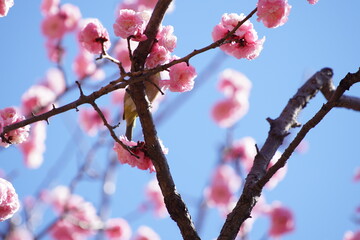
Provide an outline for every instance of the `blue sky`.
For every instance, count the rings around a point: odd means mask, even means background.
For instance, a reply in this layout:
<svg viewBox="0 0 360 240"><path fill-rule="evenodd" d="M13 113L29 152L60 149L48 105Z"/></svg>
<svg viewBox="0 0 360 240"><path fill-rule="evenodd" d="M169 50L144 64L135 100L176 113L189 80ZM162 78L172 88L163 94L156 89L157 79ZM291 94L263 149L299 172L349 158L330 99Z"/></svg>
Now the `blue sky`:
<svg viewBox="0 0 360 240"><path fill-rule="evenodd" d="M333 67L335 86L349 72L355 72L359 67L360 44L360 16L357 11L360 7L360 2L356 0L341 1L333 0L321 0L315 5L308 4L306 0L289 0L292 7L288 22L284 26L274 29L266 29L255 18L251 19L260 37L266 37L263 51L257 59L251 61L219 56L219 50L213 50L196 57L190 61L206 84L199 86L195 83L196 93L184 93L184 104L176 108L174 114L166 117L158 127L159 136L169 149L168 160L178 190L188 204L191 213L195 218L197 211L197 201L219 157L218 149L226 142L226 130L218 127L210 118L210 109L215 102L223 97L216 89L219 73L227 68L232 68L245 74L253 83L250 99L250 112L234 127L233 138L237 139L251 135L260 146L265 141L269 127L265 119L277 117L289 99L309 76L324 67ZM310 145L309 151L303 155L294 155L289 161L287 177L275 189L264 194L269 203L278 200L293 210L296 217L296 231L282 238L288 240L313 239L342 239L344 231L360 229L350 220L355 209L360 203L360 185L352 182L354 170L360 165L360 124L360 114L354 111L335 108L306 138ZM38 82L53 65L47 58L39 25L42 19L39 9L40 1L16 1L7 17L0 19L1 38L0 79L2 86L0 108L20 105L22 94L32 85ZM79 130L76 111L54 117L48 127L47 148L43 166L35 170L26 169L23 165L21 152L13 146L0 152L0 167L7 173L17 173L12 180L21 198L33 194L56 161L63 161L51 186L69 183L96 138L87 136ZM194 1L176 1L175 11L164 18L164 25L173 25L179 42L174 54L181 57L195 49L208 45L211 41L211 30L219 21L223 13L248 13L256 6L256 1L222 0ZM111 213L112 217L128 217L134 231L141 225L148 225L161 235L162 239L181 239L175 223L170 219L155 219L151 212L139 215L128 215L143 201L145 184L156 175L121 165L117 171L117 190L112 200L113 209ZM115 19L114 12L118 1L75 1L61 1L74 4L80 7L83 17L98 17L113 37L112 26ZM225 219L215 209L209 209L201 236L205 239L212 239L216 237ZM86 199L98 205L100 186L96 181L86 179L77 186L75 192L84 195ZM64 43L68 50L65 60L65 68L70 82L75 80L71 67L72 60L78 51L73 36L68 36ZM300 115L299 122L304 123L320 108L326 99L319 94ZM95 156L94 168L102 169L109 156L108 148L112 144L105 144ZM267 230L268 222L264 217L255 223L251 239L260 239ZM73 91L62 99L60 105L78 98L78 91ZM360 86L355 86L346 94L360 96ZM215 57L219 57L215 67L206 68ZM173 99L181 94L168 93L166 98ZM110 101L107 97L98 103L105 105ZM107 74L115 73L116 68L108 68ZM45 221L52 218L50 211L46 213ZM119 128L117 134L122 134L123 129Z"/></svg>

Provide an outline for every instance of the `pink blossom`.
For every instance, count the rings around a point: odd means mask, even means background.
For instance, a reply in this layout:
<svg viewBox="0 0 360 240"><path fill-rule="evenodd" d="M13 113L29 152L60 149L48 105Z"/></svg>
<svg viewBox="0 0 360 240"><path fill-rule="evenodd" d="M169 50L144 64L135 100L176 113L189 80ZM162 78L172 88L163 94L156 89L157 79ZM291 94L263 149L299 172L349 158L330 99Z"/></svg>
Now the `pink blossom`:
<svg viewBox="0 0 360 240"><path fill-rule="evenodd" d="M353 179L354 182L359 182L360 180L360 167L359 167L355 169L355 173Z"/></svg>
<svg viewBox="0 0 360 240"><path fill-rule="evenodd" d="M241 184L241 179L230 166L226 165L222 165L217 167L212 177L212 181L210 186L205 189L204 193L208 203L210 206L227 207L233 201L234 197L234 193L240 188Z"/></svg>
<svg viewBox="0 0 360 240"><path fill-rule="evenodd" d="M160 240L160 236L152 229L150 227L144 226L140 226L137 231L135 236L133 240Z"/></svg>
<svg viewBox="0 0 360 240"><path fill-rule="evenodd" d="M135 12L134 10L126 9L121 9L117 18L113 26L114 31L115 35L125 39L132 36L132 40L137 41L143 41L147 39L143 32L144 32L147 23L150 17L150 16L149 12L145 11L141 12Z"/></svg>
<svg viewBox="0 0 360 240"><path fill-rule="evenodd" d="M131 61L129 55L127 40L123 39L120 39L117 43L114 49L114 54L116 59L117 59L121 62L123 67L125 70L126 71L130 71L131 65ZM138 44L137 42L131 41L130 42L130 47L132 50L136 48Z"/></svg>
<svg viewBox="0 0 360 240"><path fill-rule="evenodd" d="M112 218L114 219L110 219L106 222L105 229L105 233L108 239L113 240L126 240L130 239L131 235L131 229L128 223L125 219L119 218Z"/></svg>
<svg viewBox="0 0 360 240"><path fill-rule="evenodd" d="M45 46L47 51L47 55L50 61L51 60L53 62L58 63L60 62L65 52L66 51L62 48L57 40L49 39L47 39L45 43Z"/></svg>
<svg viewBox="0 0 360 240"><path fill-rule="evenodd" d="M14 5L14 1L12 0L0 0L0 17L5 17L8 13L9 9Z"/></svg>
<svg viewBox="0 0 360 240"><path fill-rule="evenodd" d="M44 190L41 195L42 200L47 203L52 205L53 208L59 213L63 212L67 201L70 201L70 190L67 186L59 185L50 191ZM75 200L73 199L77 198L73 195L71 201L75 202ZM77 202L81 202L81 199L78 201Z"/></svg>
<svg viewBox="0 0 360 240"><path fill-rule="evenodd" d="M20 206L18 196L12 184L6 180L2 178L0 178L0 221L4 221L10 218L15 214L13 213L17 212Z"/></svg>
<svg viewBox="0 0 360 240"><path fill-rule="evenodd" d="M146 60L146 64L145 62L147 68L153 68L157 66L165 63L169 61L170 57L170 53L165 47L161 46L158 44L154 44L150 53Z"/></svg>
<svg viewBox="0 0 360 240"><path fill-rule="evenodd" d="M78 38L80 43L85 49L94 54L98 54L102 53L102 45L104 45L104 49L107 50L109 49L111 44L109 39L109 35L107 31L103 26L98 19L87 19L86 21L86 25L80 30Z"/></svg>
<svg viewBox="0 0 360 240"><path fill-rule="evenodd" d="M94 136L98 131L100 129L104 127L104 123L100 116L94 109L90 108L86 109L81 109L80 113L79 120L80 125L85 132L91 136ZM102 112L107 120L109 120L110 113L109 110L105 109L101 109Z"/></svg>
<svg viewBox="0 0 360 240"><path fill-rule="evenodd" d="M41 7L41 11L43 14L44 15L49 15L57 13L59 10L60 0L42 0Z"/></svg>
<svg viewBox="0 0 360 240"><path fill-rule="evenodd" d="M158 40L158 44L161 46L165 47L169 52L173 52L176 46L177 42L177 37L173 34L174 30L173 26L169 25L170 26L161 26L157 34L157 35L156 39Z"/></svg>
<svg viewBox="0 0 360 240"><path fill-rule="evenodd" d="M147 197L153 206L154 206L156 215L159 217L165 217L167 214L167 210L164 202L164 198L163 196L157 180L155 179L153 179L147 184L145 192Z"/></svg>
<svg viewBox="0 0 360 240"><path fill-rule="evenodd" d="M41 24L41 28L43 35L50 39L61 39L67 31L65 23L64 18L61 14L58 13L50 15L46 15Z"/></svg>
<svg viewBox="0 0 360 240"><path fill-rule="evenodd" d="M151 160L145 153L145 146L144 142L140 142L136 143L132 141L128 141L126 137L124 136L120 136L120 141L127 146L131 147L131 151L136 155L138 156L138 158L132 155L118 143L116 141L113 148L117 154L119 161L123 164L128 164L133 167L136 167L142 170L147 170L147 169L151 172L155 172L155 168L153 165Z"/></svg>
<svg viewBox="0 0 360 240"><path fill-rule="evenodd" d="M270 224L269 235L273 237L280 237L285 234L288 233L292 232L295 228L294 218L293 214L291 210L287 208L282 206L280 203L276 202L271 207L270 212L269 210Z"/></svg>
<svg viewBox="0 0 360 240"><path fill-rule="evenodd" d="M184 62L183 62L176 64L169 68L169 73L170 79L168 80L164 80L162 81L162 85L169 88L170 91L175 92L184 92L192 90L194 86L194 80L197 76L196 71L194 67L190 65L188 65Z"/></svg>
<svg viewBox="0 0 360 240"><path fill-rule="evenodd" d="M2 133L3 127L25 120L25 117L20 115L17 109L13 107L10 107L0 110L0 129ZM30 127L29 125L22 127L11 131L4 134L4 137L13 144L19 144L24 142L28 139ZM0 141L0 146L7 148L10 144L6 142Z"/></svg>
<svg viewBox="0 0 360 240"><path fill-rule="evenodd" d="M233 160L239 160L242 164L243 165L246 172L249 172L253 164L254 159L256 155L256 149L255 144L256 144L255 140L251 137L245 137L243 138L238 140L232 143L232 144L229 148L225 150L224 156L224 160L226 161Z"/></svg>
<svg viewBox="0 0 360 240"><path fill-rule="evenodd" d="M25 165L29 168L35 169L36 168L40 167L43 161L43 155L45 151L46 147L45 145L46 133L46 123L44 122L35 122L31 128L31 132L30 136L27 141L19 145L19 147L23 153Z"/></svg>
<svg viewBox="0 0 360 240"><path fill-rule="evenodd" d="M34 239L34 236L28 231L26 227L13 227L8 235L7 234L6 240L30 240Z"/></svg>
<svg viewBox="0 0 360 240"><path fill-rule="evenodd" d="M287 172L287 165L285 165L285 166L279 169L273 176L265 186L266 188L270 190L276 187L279 182L284 179ZM268 166L268 170L271 167L278 161L282 154L278 151L276 151Z"/></svg>
<svg viewBox="0 0 360 240"><path fill-rule="evenodd" d="M72 66L75 73L79 79L81 79L94 74L96 70L96 65L94 61L93 55L87 51L81 50L77 56L76 56Z"/></svg>
<svg viewBox="0 0 360 240"><path fill-rule="evenodd" d="M245 96L241 95L241 98L235 99L237 100L231 99L225 99L218 102L214 105L211 111L211 115L213 119L220 127L224 128L228 128L232 126L238 121L248 112L249 106L248 98Z"/></svg>
<svg viewBox="0 0 360 240"><path fill-rule="evenodd" d="M360 231L355 232L355 233L351 231L349 231L345 233L343 240L360 240Z"/></svg>
<svg viewBox="0 0 360 240"><path fill-rule="evenodd" d="M54 93L57 95L59 95L61 94L65 91L66 87L66 83L65 81L63 72L61 71L57 68L52 68L48 69L42 82L42 85L48 88Z"/></svg>
<svg viewBox="0 0 360 240"><path fill-rule="evenodd" d="M309 3L313 5L317 3L319 0L308 0Z"/></svg>
<svg viewBox="0 0 360 240"><path fill-rule="evenodd" d="M51 228L51 234L54 239L59 240L63 240L86 239L95 233L95 231L101 226L101 222L99 218L96 214L96 210L92 203L86 201L80 196L75 194L71 194L67 187L59 186L51 192L45 196L46 200L53 205L56 211L61 214L66 210L66 215Z"/></svg>
<svg viewBox="0 0 360 240"><path fill-rule="evenodd" d="M244 95L249 96L252 85L251 81L243 74L235 70L231 69L226 69L221 73L220 78L220 80L218 86L219 90L224 93L226 97L233 98L237 98L237 96L241 94L246 94Z"/></svg>
<svg viewBox="0 0 360 240"><path fill-rule="evenodd" d="M73 30L77 29L79 22L82 16L81 15L80 9L76 6L68 3L66 4L61 5L59 14L63 17L66 30L68 32L75 31Z"/></svg>
<svg viewBox="0 0 360 240"><path fill-rule="evenodd" d="M50 89L49 88L42 85L34 85L31 87L23 94L22 99L22 108L21 106L22 112L26 115L30 115L31 113L38 114L50 110L51 106L51 104L55 102L56 97L55 93Z"/></svg>
<svg viewBox="0 0 360 240"><path fill-rule="evenodd" d="M291 7L288 3L287 0L259 0L257 4L257 17L258 15L257 21L262 21L265 26L269 28L275 28L281 26L287 22Z"/></svg>
<svg viewBox="0 0 360 240"><path fill-rule="evenodd" d="M229 43L222 44L219 48L228 54L233 56L239 59L241 58L245 58L249 60L255 59L260 53L262 49L265 38L258 39L257 33L253 27L252 23L248 19L244 24L239 27L235 33L226 40ZM223 15L220 23L214 27L212 34L213 40L216 41L221 39L225 37L229 31L232 31L239 21L243 20L245 18L244 14L238 15L234 13L230 14L226 14Z"/></svg>

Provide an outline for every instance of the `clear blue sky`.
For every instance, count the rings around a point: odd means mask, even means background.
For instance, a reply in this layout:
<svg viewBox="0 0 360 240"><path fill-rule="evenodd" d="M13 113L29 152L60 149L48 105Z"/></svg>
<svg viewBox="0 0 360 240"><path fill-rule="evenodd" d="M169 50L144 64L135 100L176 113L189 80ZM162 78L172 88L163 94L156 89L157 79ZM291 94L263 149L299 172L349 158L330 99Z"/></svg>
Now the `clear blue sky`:
<svg viewBox="0 0 360 240"><path fill-rule="evenodd" d="M192 94L188 94L186 103L157 127L159 136L169 149L168 160L178 190L188 204L192 215L196 216L197 200L209 178L212 168L218 159L218 149L225 143L226 131L216 126L209 116L212 105L223 96L215 90L219 73L226 68L232 68L244 73L253 83L250 99L250 111L237 125L234 131L234 139L252 135L260 146L266 138L269 126L265 119L277 117L288 100L309 76L324 67L333 67L335 85L349 72L355 72L360 66L360 28L359 1L320 0L317 5L312 6L305 0L291 0L292 7L288 23L276 29L267 29L252 18L259 37L266 36L264 50L258 58L252 61L240 60L230 57L222 58L217 62L218 68L214 70L205 68L219 51L213 50L191 60L198 73L211 71L212 75L206 77L207 83ZM316 239L341 240L345 231L360 229L351 220L355 208L360 205L360 185L352 182L354 170L360 165L360 124L360 113L342 109L335 109L305 138L310 144L310 150L304 155L295 155L290 159L287 176L273 191L264 193L268 202L278 200L295 211L296 229L294 233L284 236L285 240ZM19 105L21 96L30 86L38 82L53 64L47 60L43 39L39 27L42 17L39 9L40 1L16 1L7 17L0 19L1 36L0 41L0 80L2 84L0 108ZM77 113L73 111L52 119L48 127L47 146L44 166L34 171L23 167L21 153L14 146L0 152L0 167L7 173L16 172L13 183L22 198L33 193L53 164L61 158L64 162L52 185L67 184L95 140L78 131ZM256 1L225 0L194 1L176 1L175 11L165 17L164 25L173 24L178 40L178 46L175 51L176 55L183 56L193 50L211 43L211 32L223 13L248 13L255 7ZM112 200L112 217L126 217L143 201L145 184L156 175L123 166L118 169L117 190ZM61 1L75 4L81 8L83 17L99 18L112 35L115 8L118 1L75 1ZM175 223L170 219L154 219L151 212L129 218L134 231L141 225L148 225L161 235L162 239L181 239ZM224 220L215 209L210 209L201 236L205 239L216 238ZM98 204L99 184L87 179L76 188L76 193L83 194L87 200ZM64 40L68 50L64 65L71 83L75 78L71 70L71 62L77 52L73 35ZM307 107L300 117L300 122L305 123L321 106L326 100L319 94ZM260 219L255 225L250 239L259 240L264 234L268 226L268 219ZM96 154L94 168L103 168L109 153L106 145ZM79 93L75 90L60 102L64 104L77 98ZM356 86L347 94L360 96L360 86ZM171 99L180 94L169 93L167 97ZM108 98L99 103L106 105ZM51 219L51 214L47 214L45 219ZM113 73L116 69L110 69L107 73Z"/></svg>

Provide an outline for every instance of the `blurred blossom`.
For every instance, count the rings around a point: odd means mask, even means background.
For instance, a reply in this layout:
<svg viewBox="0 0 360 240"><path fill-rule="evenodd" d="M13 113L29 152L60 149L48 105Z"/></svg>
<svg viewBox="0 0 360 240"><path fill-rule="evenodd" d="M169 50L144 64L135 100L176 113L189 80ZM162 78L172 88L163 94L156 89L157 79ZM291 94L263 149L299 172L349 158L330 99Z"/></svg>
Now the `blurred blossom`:
<svg viewBox="0 0 360 240"><path fill-rule="evenodd" d="M137 231L133 240L160 240L160 236L152 229L150 227L144 226L140 226Z"/></svg>
<svg viewBox="0 0 360 240"><path fill-rule="evenodd" d="M121 218L112 218L107 221L105 225L105 230L104 230L106 235L109 240L129 240L131 236L131 230L130 226L126 220Z"/></svg>
<svg viewBox="0 0 360 240"><path fill-rule="evenodd" d="M20 206L18 196L12 184L6 180L2 178L0 178L0 222L6 220L10 218L14 215L15 212L17 212Z"/></svg>

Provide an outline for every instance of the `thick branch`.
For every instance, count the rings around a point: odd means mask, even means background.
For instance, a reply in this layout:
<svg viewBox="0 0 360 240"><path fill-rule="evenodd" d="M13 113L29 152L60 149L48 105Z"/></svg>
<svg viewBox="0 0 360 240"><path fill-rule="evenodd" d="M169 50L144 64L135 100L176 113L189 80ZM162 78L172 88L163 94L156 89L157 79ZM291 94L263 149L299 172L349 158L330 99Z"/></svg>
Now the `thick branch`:
<svg viewBox="0 0 360 240"><path fill-rule="evenodd" d="M263 146L254 159L254 164L247 177L243 192L233 211L229 214L218 238L218 240L224 240L235 239L241 225L246 219L250 217L251 211L261 193L261 188L254 188L254 184L265 175L268 164L278 148L282 144L284 139L289 133L290 128L298 126L296 119L299 113L306 105L312 97L314 97L324 84L330 80L333 75L331 68L325 68L312 76L297 92L290 100L278 118L274 120L268 119L270 126L270 130L267 138Z"/></svg>
<svg viewBox="0 0 360 240"><path fill-rule="evenodd" d="M260 179L256 185L256 188L261 189L280 168L284 166L289 158L296 148L304 138L308 132L318 124L332 108L336 107L342 101L343 97L343 93L347 90L354 84L360 81L360 68L357 73L351 74L347 74L336 89L327 103L323 105L313 118L312 118L303 126L289 146L286 149L279 160L269 169L265 176Z"/></svg>
<svg viewBox="0 0 360 240"><path fill-rule="evenodd" d="M172 219L177 223L182 235L185 240L195 240L200 239L196 231L186 206L176 189L174 182L172 178L168 164L161 147L150 110L150 106L146 97L144 84L142 81L129 86L129 92L135 104L142 127L148 154L152 160L156 170L157 177L164 199L165 204ZM145 31L147 38L147 40L140 43L138 47L134 52L132 70L134 72L143 70L146 58L149 53L164 15L171 1L172 0L159 0L155 8Z"/></svg>

